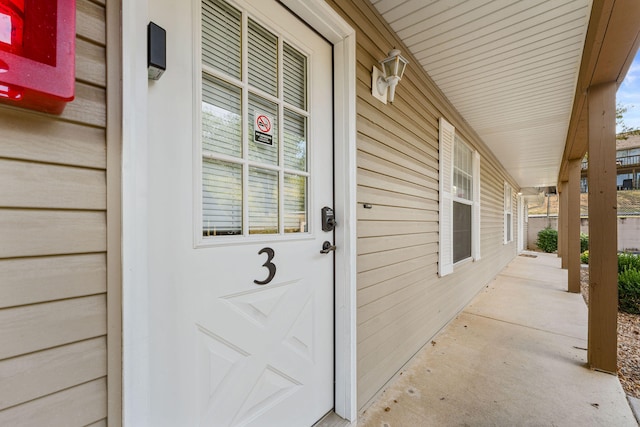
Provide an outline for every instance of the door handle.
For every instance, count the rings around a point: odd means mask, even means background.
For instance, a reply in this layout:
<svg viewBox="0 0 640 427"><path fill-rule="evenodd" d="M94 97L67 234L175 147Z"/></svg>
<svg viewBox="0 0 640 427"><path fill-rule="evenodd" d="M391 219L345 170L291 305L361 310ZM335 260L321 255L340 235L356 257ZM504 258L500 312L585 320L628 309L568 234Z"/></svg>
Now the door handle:
<svg viewBox="0 0 640 427"><path fill-rule="evenodd" d="M334 251L336 250L336 246L331 244L329 241L325 241L322 246L322 250L319 252L322 254L327 254L332 251Z"/></svg>

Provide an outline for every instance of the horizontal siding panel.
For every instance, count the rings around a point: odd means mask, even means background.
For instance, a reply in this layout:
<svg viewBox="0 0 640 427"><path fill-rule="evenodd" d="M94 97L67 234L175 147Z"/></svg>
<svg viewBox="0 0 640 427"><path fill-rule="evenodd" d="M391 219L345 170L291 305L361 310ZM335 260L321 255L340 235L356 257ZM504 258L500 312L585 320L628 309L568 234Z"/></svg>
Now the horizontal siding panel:
<svg viewBox="0 0 640 427"><path fill-rule="evenodd" d="M73 386L91 381L105 376L107 364L106 351L106 338L101 337L93 339L2 361L0 363L0 410L62 390Z"/></svg>
<svg viewBox="0 0 640 427"><path fill-rule="evenodd" d="M432 233L416 233L406 236L382 236L366 238L359 238L357 241L357 254L359 255L396 249L406 247L438 242L438 234L434 232Z"/></svg>
<svg viewBox="0 0 640 427"><path fill-rule="evenodd" d="M435 196L431 196L437 200L437 179L427 178L425 174L405 168L398 168L399 165L392 162L387 159L370 153L363 150L357 150L357 167L362 171L366 170L375 172L384 176L389 176L404 181L421 185L431 189L434 191ZM358 178L360 179L360 174Z"/></svg>
<svg viewBox="0 0 640 427"><path fill-rule="evenodd" d="M107 419L104 419L88 425L85 427L106 427L108 426Z"/></svg>
<svg viewBox="0 0 640 427"><path fill-rule="evenodd" d="M105 171L54 165L32 163L24 161L4 160L0 159L0 198L4 207L31 208L89 209L96 210L106 209L106 180Z"/></svg>
<svg viewBox="0 0 640 427"><path fill-rule="evenodd" d="M430 156L420 151L404 145L402 140L397 135L393 135L390 131L373 124L368 120L359 116L356 120L358 128L358 149L386 159L392 162L406 167L428 177L437 179L438 173L434 174L433 171L438 169L438 162Z"/></svg>
<svg viewBox="0 0 640 427"><path fill-rule="evenodd" d="M402 261L419 257L425 257L432 253L436 252L438 247L437 243L427 244L428 245L413 246L358 256L357 261L357 272L359 273L380 268L397 263Z"/></svg>
<svg viewBox="0 0 640 427"><path fill-rule="evenodd" d="M106 88L106 51L104 47L91 43L80 38L76 39L76 80Z"/></svg>
<svg viewBox="0 0 640 427"><path fill-rule="evenodd" d="M101 88L97 88L83 83L76 82L76 89L75 98L72 102L68 103L60 117L68 120L92 125L102 127L106 126L106 97L105 90Z"/></svg>
<svg viewBox="0 0 640 427"><path fill-rule="evenodd" d="M392 341L400 339L397 335L405 335L423 328L423 323L429 321L424 319L424 315L432 315L435 308L428 295L434 293L431 285L418 282L404 289L405 293L413 287L418 287L421 291L412 293L412 298L402 298L398 301L394 302L393 294L387 297L386 305L378 305L378 315L368 317L358 324L358 347L362 352L363 362L381 345L399 345L400 343ZM442 302L439 307L446 308L446 303ZM442 294L437 297L445 299ZM367 311L366 306L361 309ZM370 356L370 360L376 359Z"/></svg>
<svg viewBox="0 0 640 427"><path fill-rule="evenodd" d="M106 379L102 378L32 401L5 410L0 412L0 425L16 427L32 427L37 426L58 427L81 426L89 425L105 418L107 414L107 392Z"/></svg>
<svg viewBox="0 0 640 427"><path fill-rule="evenodd" d="M448 321L452 310L456 315L478 291L471 285L474 279L465 278L460 280L458 284L448 284L433 282L423 285L424 291L420 293L421 297L417 297L403 304L391 307L377 316L358 326L358 347L361 351L361 360L358 366L364 369L363 374L368 376L376 360L393 352L398 346L402 346L402 341L415 334L423 334L436 324ZM420 346L424 345L430 336L424 335L419 341ZM440 292L434 292L441 286ZM410 346L418 344L414 341Z"/></svg>
<svg viewBox="0 0 640 427"><path fill-rule="evenodd" d="M424 186L419 183L414 183L401 180L396 178L371 171L363 170L358 170L358 184L364 186L383 189L394 192L411 195L424 198L430 198L433 194L434 190Z"/></svg>
<svg viewBox="0 0 640 427"><path fill-rule="evenodd" d="M417 282L424 281L428 281L437 276L437 270L432 266L420 266L416 269L405 273L386 281L381 282L361 290L358 293L357 303L359 308L376 301L383 299L387 296L399 291L408 286L410 286ZM360 317L360 312L357 313Z"/></svg>
<svg viewBox="0 0 640 427"><path fill-rule="evenodd" d="M357 122L359 132L368 136L396 150L400 151L409 155L416 160L421 162L437 170L438 153L437 149L425 142L425 140L414 134L407 132L406 124L393 122L387 126L383 126L384 120L379 119L375 116L367 115L368 108L372 114L377 114L380 112L367 103L359 103L365 107L361 107L358 111Z"/></svg>
<svg viewBox="0 0 640 427"><path fill-rule="evenodd" d="M358 221L357 226L357 230L358 236L363 237L383 236L392 235L401 235L408 234L434 232L438 230L438 224L436 223L425 221Z"/></svg>
<svg viewBox="0 0 640 427"><path fill-rule="evenodd" d="M392 192L380 189L367 187L359 185L357 187L357 203L366 203L374 205L380 205L429 210L433 208L433 201L419 197Z"/></svg>
<svg viewBox="0 0 640 427"><path fill-rule="evenodd" d="M10 259L0 260L0 308L29 304L96 294L106 292L106 254L88 254L84 255Z"/></svg>
<svg viewBox="0 0 640 427"><path fill-rule="evenodd" d="M105 8L88 0L77 0L76 7L76 31L77 35L82 37L95 43L104 46L106 42Z"/></svg>
<svg viewBox="0 0 640 427"><path fill-rule="evenodd" d="M399 371L402 366L398 367L397 360L409 361L428 341L422 341L426 335L425 332L436 328L443 322L446 324L447 320L441 317L429 316L425 315L424 319L416 320L414 322L420 322L422 328L418 329L409 324L404 325L404 333L395 334L400 338L380 347L375 352L379 355L374 366L359 359L357 369L360 374L358 378L358 401L363 405L374 396L369 395L370 390L374 390L373 395L384 386L386 382L381 379L385 378L390 379Z"/></svg>
<svg viewBox="0 0 640 427"><path fill-rule="evenodd" d="M0 246L0 258L66 254L104 252L106 248L106 217L104 212L97 212L87 211L83 212L71 211L0 209L0 234L4 243Z"/></svg>
<svg viewBox="0 0 640 427"><path fill-rule="evenodd" d="M389 206L373 205L369 208L362 208L357 211L358 220L379 221L383 220L398 221L425 221L438 222L438 212L434 210L423 210L397 207Z"/></svg>
<svg viewBox="0 0 640 427"><path fill-rule="evenodd" d="M106 334L106 295L101 295L92 296L26 306L10 308L0 310L0 343L4 343L0 349L0 359L12 357L57 346L96 337Z"/></svg>
<svg viewBox="0 0 640 427"><path fill-rule="evenodd" d="M52 117L29 113L22 110L0 106L0 157L87 167L105 169L106 163L105 130L56 120Z"/></svg>
<svg viewBox="0 0 640 427"><path fill-rule="evenodd" d="M378 299L368 304L363 305L359 307L358 316L358 325L362 325L378 316L380 316L385 312L404 308L408 308L408 304L416 299L421 300L425 298L428 287L428 282L424 276L392 292L388 293L384 299Z"/></svg>
<svg viewBox="0 0 640 427"><path fill-rule="evenodd" d="M433 255L426 258L416 258L407 260L378 269L372 270L357 274L357 284L358 290L364 289L368 287L382 282L388 280L396 278L408 272L413 271L423 266L436 263L437 255Z"/></svg>

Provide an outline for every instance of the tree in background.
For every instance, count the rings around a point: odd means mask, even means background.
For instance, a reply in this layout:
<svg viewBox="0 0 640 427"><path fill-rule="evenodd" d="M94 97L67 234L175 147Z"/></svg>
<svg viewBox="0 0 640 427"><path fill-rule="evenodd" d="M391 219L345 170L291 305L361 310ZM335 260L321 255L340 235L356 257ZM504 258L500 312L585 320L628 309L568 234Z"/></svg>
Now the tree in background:
<svg viewBox="0 0 640 427"><path fill-rule="evenodd" d="M625 140L630 136L635 135L640 135L640 128L632 128L627 126L624 121L624 114L628 111L628 107L618 103L616 107L616 123L617 129L620 129L620 132L617 132L616 139L620 139Z"/></svg>

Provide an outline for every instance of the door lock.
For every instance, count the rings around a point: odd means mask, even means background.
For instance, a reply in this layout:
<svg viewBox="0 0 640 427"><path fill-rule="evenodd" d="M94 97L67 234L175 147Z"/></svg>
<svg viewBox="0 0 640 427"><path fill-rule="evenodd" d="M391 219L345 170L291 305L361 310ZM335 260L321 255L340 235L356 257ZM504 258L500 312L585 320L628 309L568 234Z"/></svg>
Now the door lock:
<svg viewBox="0 0 640 427"><path fill-rule="evenodd" d="M335 214L333 209L325 206L321 209L322 223L322 231L329 232L334 230L337 224L335 220Z"/></svg>
<svg viewBox="0 0 640 427"><path fill-rule="evenodd" d="M336 250L336 246L331 244L329 241L325 241L322 246L322 250L319 252L322 254L327 254L332 251L334 251Z"/></svg>

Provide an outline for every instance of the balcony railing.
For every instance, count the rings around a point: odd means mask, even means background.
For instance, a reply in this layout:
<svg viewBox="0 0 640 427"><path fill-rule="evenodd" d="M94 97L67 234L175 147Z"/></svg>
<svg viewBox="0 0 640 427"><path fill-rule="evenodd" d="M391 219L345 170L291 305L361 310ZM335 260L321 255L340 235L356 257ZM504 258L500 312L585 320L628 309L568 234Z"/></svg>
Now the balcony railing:
<svg viewBox="0 0 640 427"><path fill-rule="evenodd" d="M616 157L616 163L618 168L623 167L640 166L640 155L631 155L633 156ZM581 170L588 170L588 161L583 161L581 165Z"/></svg>

